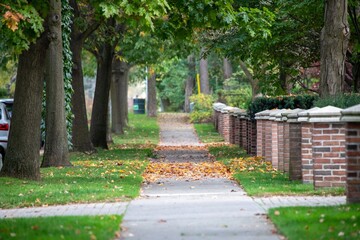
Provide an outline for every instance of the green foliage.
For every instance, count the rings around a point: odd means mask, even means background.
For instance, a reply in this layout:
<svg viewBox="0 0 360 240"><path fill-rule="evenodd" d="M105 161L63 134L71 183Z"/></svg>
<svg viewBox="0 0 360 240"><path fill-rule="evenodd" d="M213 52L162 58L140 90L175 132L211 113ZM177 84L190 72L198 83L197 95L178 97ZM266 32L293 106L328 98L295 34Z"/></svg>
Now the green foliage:
<svg viewBox="0 0 360 240"><path fill-rule="evenodd" d="M117 231L122 220L122 216L114 215L108 216L72 216L29 218L20 218L0 219L0 239L45 239L49 240L64 239L76 239L80 240L95 239L113 239Z"/></svg>
<svg viewBox="0 0 360 240"><path fill-rule="evenodd" d="M306 109L310 109L313 105L314 101L318 98L316 95L300 95L298 96L283 96L268 98L270 97L262 97L256 98L253 102L249 104L248 111L248 113L252 119L254 118L256 113L266 110L277 109L293 109L297 108Z"/></svg>
<svg viewBox="0 0 360 240"><path fill-rule="evenodd" d="M3 88L0 88L0 98L7 98L8 96L8 94L7 89Z"/></svg>
<svg viewBox="0 0 360 240"><path fill-rule="evenodd" d="M184 100L185 84L186 79L187 75L187 70L186 61L179 59L175 58L168 61L163 61L162 64L157 67L156 72L159 92L159 96L161 99L165 99L169 101L170 105L168 110L173 111L178 111L183 109Z"/></svg>
<svg viewBox="0 0 360 240"><path fill-rule="evenodd" d="M281 234L285 236L285 238L290 240L303 239L345 239L352 240L359 239L360 235L359 229L360 209L360 204L347 204L349 205L333 206L311 207L290 207L274 208L269 210L269 217L274 223Z"/></svg>
<svg viewBox="0 0 360 240"><path fill-rule="evenodd" d="M344 109L352 106L360 104L360 94L352 93L354 94L344 94L333 96L326 97L324 98L320 98L314 102L314 107L319 107L332 106L342 108Z"/></svg>
<svg viewBox="0 0 360 240"><path fill-rule="evenodd" d="M210 95L200 94L196 94L198 95L193 95L190 97L190 101L194 103L194 107L192 112L190 114L190 121L193 122L206 122L211 120L212 112L213 112L212 107L213 102L214 104L214 100L212 96Z"/></svg>
<svg viewBox="0 0 360 240"><path fill-rule="evenodd" d="M224 90L218 91L219 98L225 100L226 104L233 107L237 107L241 109L247 109L248 106L251 100L252 90L251 91L251 86L248 84L237 84L236 86L229 90ZM226 82L229 83L229 81Z"/></svg>
<svg viewBox="0 0 360 240"><path fill-rule="evenodd" d="M196 130L196 132L201 142L205 143L209 143L224 142L224 140L222 136L216 131L214 126L213 123L203 123L199 124L194 124L194 126Z"/></svg>

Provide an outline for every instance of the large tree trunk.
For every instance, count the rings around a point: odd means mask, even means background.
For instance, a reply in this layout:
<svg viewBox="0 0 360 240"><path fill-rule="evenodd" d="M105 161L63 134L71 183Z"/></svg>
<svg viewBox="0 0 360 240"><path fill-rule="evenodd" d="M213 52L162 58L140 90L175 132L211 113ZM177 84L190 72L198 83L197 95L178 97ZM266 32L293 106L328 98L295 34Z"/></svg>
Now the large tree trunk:
<svg viewBox="0 0 360 240"><path fill-rule="evenodd" d="M322 96L335 95L343 92L343 85L345 78L345 68L346 52L348 47L348 43L350 35L347 17L347 0L342 1L334 0L327 0L325 3L325 9L324 26L321 33L321 59L320 94Z"/></svg>
<svg viewBox="0 0 360 240"><path fill-rule="evenodd" d="M3 167L1 171L1 176L5 176L25 179L40 180L40 156L39 152L40 144L40 129L42 101L46 51L48 43L46 30L35 43L30 45L29 49L23 52L19 57L17 73L17 81L15 89L15 94L12 118L7 152Z"/></svg>
<svg viewBox="0 0 360 240"><path fill-rule="evenodd" d="M250 83L252 90L252 99L256 99L255 98L259 91L259 84L258 79L254 78L250 71L244 62L240 60L240 64L239 62L240 67L244 72Z"/></svg>
<svg viewBox="0 0 360 240"><path fill-rule="evenodd" d="M46 97L46 132L44 158L41 167L60 166L71 166L68 154L69 152L68 147L64 97L65 99L64 87L63 64L63 50L61 24L61 1L55 0L50 0L50 6L48 20L50 35L50 43L47 52Z"/></svg>
<svg viewBox="0 0 360 240"><path fill-rule="evenodd" d="M193 91L195 84L195 77L196 71L195 66L196 68L195 62L195 58L193 54L192 54L188 56L188 74L186 82L185 91L185 98L184 111L189 113L190 111L190 97L193 93Z"/></svg>
<svg viewBox="0 0 360 240"><path fill-rule="evenodd" d="M72 102L72 110L74 115L72 133L73 151L92 152L96 151L91 142L90 137L86 107L85 98L84 85L83 81L82 58L81 54L83 48L83 44L88 35L92 32L97 28L98 24L95 24L88 28L86 32L83 33L80 31L74 22L72 25L70 48L71 46L73 64L72 75L72 85L73 89ZM76 0L70 0L70 4L74 11L75 18L80 18L80 11L77 4Z"/></svg>
<svg viewBox="0 0 360 240"><path fill-rule="evenodd" d="M112 132L119 134L124 134L124 128L127 124L127 100L128 76L129 68L127 63L116 58L114 58L113 65L111 89L111 93L112 115Z"/></svg>
<svg viewBox="0 0 360 240"><path fill-rule="evenodd" d="M148 101L146 107L147 105L147 116L152 117L156 117L157 113L157 108L156 89L156 74L154 71L148 79L148 84L147 99Z"/></svg>
<svg viewBox="0 0 360 240"><path fill-rule="evenodd" d="M233 73L233 71L231 63L229 59L228 58L224 58L223 61L223 70L224 80L225 80L231 77Z"/></svg>
<svg viewBox="0 0 360 240"><path fill-rule="evenodd" d="M79 34L73 29L71 41L71 48L73 55L72 84L73 89L72 102L72 108L74 116L73 122L72 135L73 147L74 151L91 152L96 151L92 144L90 140L90 135L88 125L88 121L86 109L84 87L83 79L82 62L81 53L83 45L83 40L79 38Z"/></svg>
<svg viewBox="0 0 360 240"><path fill-rule="evenodd" d="M107 139L108 111L109 94L111 81L111 76L113 53L113 47L109 43L105 43L99 50L99 54L97 57L97 70L96 85L92 113L90 130L91 140L94 146L103 148L108 150Z"/></svg>
<svg viewBox="0 0 360 240"><path fill-rule="evenodd" d="M200 75L200 87L201 93L206 94L210 94L210 88L208 70L208 63L207 59L203 58L203 55L204 49L202 49L201 54L200 65L199 69Z"/></svg>

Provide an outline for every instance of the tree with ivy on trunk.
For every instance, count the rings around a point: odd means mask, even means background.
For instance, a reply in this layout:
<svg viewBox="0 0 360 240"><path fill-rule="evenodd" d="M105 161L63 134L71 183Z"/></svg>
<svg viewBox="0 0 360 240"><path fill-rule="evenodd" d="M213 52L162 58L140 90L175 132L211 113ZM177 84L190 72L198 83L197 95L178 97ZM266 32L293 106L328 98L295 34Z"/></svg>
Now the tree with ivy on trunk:
<svg viewBox="0 0 360 240"><path fill-rule="evenodd" d="M66 126L65 103L64 98L65 94L64 89L64 81L63 48L61 18L62 5L60 0L50 0L49 5L49 10L47 20L49 30L48 34L49 44L47 51L46 62L46 106L46 132L44 158L41 167L60 166L71 166L68 155L69 151Z"/></svg>

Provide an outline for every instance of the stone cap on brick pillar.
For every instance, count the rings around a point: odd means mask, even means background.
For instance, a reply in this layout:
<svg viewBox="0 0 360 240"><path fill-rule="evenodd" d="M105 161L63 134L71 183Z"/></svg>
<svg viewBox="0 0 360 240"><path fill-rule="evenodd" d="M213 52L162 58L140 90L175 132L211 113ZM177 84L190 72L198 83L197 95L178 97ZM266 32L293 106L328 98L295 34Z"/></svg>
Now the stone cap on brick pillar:
<svg viewBox="0 0 360 240"><path fill-rule="evenodd" d="M269 115L269 120L276 121L281 121L281 113L287 110L285 109L272 109L274 110L269 110L271 111Z"/></svg>
<svg viewBox="0 0 360 240"><path fill-rule="evenodd" d="M227 106L223 108L222 107L221 113L233 113L235 108L233 107Z"/></svg>
<svg viewBox="0 0 360 240"><path fill-rule="evenodd" d="M231 113L231 115L236 116L237 116L242 113L246 113L246 110L245 110L238 108L235 107Z"/></svg>
<svg viewBox="0 0 360 240"><path fill-rule="evenodd" d="M255 114L255 119L258 120L267 120L269 119L270 111L272 110L265 110L260 112L259 112Z"/></svg>
<svg viewBox="0 0 360 240"><path fill-rule="evenodd" d="M303 112L301 111L305 111L302 109L296 108L298 109L293 109L285 111L282 114L281 112L282 117L282 121L293 122L298 122L298 113Z"/></svg>
<svg viewBox="0 0 360 240"><path fill-rule="evenodd" d="M341 111L342 114L341 119L342 122L360 122L360 104L348 108Z"/></svg>
<svg viewBox="0 0 360 240"><path fill-rule="evenodd" d="M213 105L213 109L217 111L221 111L222 109L226 107L226 105L222 103L214 103Z"/></svg>
<svg viewBox="0 0 360 240"><path fill-rule="evenodd" d="M241 112L237 114L238 118L243 119L249 119L249 116L247 112L245 111L243 112Z"/></svg>
<svg viewBox="0 0 360 240"><path fill-rule="evenodd" d="M315 107L313 108L299 112L298 114L297 112L298 120L296 121L301 122L308 122L309 120L309 113L313 111L315 111L321 108L318 107Z"/></svg>
<svg viewBox="0 0 360 240"><path fill-rule="evenodd" d="M309 112L309 122L340 122L341 112L342 110L343 109L332 106L327 106L314 111Z"/></svg>

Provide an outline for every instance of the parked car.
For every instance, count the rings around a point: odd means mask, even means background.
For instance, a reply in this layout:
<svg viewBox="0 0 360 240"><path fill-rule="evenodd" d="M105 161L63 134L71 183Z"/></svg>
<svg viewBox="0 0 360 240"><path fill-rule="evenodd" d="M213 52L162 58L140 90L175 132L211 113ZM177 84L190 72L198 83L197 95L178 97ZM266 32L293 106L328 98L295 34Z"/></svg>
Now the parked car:
<svg viewBox="0 0 360 240"><path fill-rule="evenodd" d="M8 141L8 137L10 126L10 118L7 109L6 105L0 101L0 155L1 159L0 164L0 170L2 167L4 158L7 147Z"/></svg>

